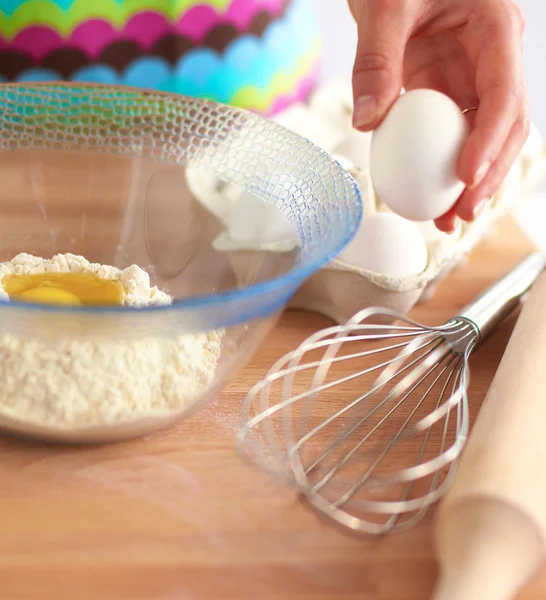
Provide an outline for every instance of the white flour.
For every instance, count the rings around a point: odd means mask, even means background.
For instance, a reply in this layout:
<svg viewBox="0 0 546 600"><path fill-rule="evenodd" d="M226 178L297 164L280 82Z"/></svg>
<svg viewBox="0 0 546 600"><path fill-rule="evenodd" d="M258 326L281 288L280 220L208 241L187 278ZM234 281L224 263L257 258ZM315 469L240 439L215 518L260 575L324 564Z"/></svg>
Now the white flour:
<svg viewBox="0 0 546 600"><path fill-rule="evenodd" d="M19 339L9 334L0 334L0 413L23 421L69 429L80 427L128 422L142 417L180 411L197 401L213 379L221 353L222 331L188 334L173 339L109 340L103 342L66 340L48 344L37 340ZM119 280L125 291L125 305L140 306L171 303L171 297L150 285L148 274L135 265L122 270L109 266L89 263L84 257L68 254L60 255L48 260L22 253L9 262L0 264L0 278L9 274L29 274L49 272L76 272L94 274L106 279ZM0 279L0 295L7 298Z"/></svg>

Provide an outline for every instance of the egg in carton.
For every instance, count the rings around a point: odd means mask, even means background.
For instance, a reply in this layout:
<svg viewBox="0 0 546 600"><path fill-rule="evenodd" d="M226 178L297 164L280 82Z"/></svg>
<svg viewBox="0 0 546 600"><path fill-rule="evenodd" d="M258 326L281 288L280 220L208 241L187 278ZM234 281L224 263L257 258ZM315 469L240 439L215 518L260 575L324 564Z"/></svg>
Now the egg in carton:
<svg viewBox="0 0 546 600"><path fill-rule="evenodd" d="M313 275L303 284L290 301L289 307L305 309L320 313L337 323L342 323L365 307L379 304L366 299L381 299L381 305L404 314L416 302L422 291L422 285L413 286L413 278L424 272L429 261L428 249L423 235L417 225L389 211L379 210L367 172L358 171L347 163L346 166L359 183L364 203L363 217L358 231L348 246L328 265Z"/></svg>
<svg viewBox="0 0 546 600"><path fill-rule="evenodd" d="M416 303L430 297L439 281L456 266L460 266L467 255L491 228L492 224L535 187L545 173L546 153L542 139L535 127L503 183L482 214L473 223L461 223L455 232L449 235L438 231L433 222L413 223L396 215L377 199L369 172L369 153L371 134L352 131L350 85L330 84L316 91L309 105L295 104L275 118L279 123L318 144L335 157L357 182L362 194L364 209L363 219L357 234L349 246L333 261L308 279L290 300L289 307L305 309L320 313L337 323L342 323L364 308L371 306L382 306L403 314L407 313ZM276 207L235 187L190 169L187 174L188 183L194 194L222 223L224 230L213 243L217 251L228 252L233 269L239 278L248 277L250 261L259 256L258 265L263 261L264 253L276 256L287 255L298 246L297 237L292 227Z"/></svg>

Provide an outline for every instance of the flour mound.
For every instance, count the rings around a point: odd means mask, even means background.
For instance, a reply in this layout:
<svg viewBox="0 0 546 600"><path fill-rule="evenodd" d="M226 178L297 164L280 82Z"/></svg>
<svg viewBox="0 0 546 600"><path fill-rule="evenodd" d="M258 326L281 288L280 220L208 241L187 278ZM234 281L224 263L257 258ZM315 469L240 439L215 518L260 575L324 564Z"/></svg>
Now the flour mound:
<svg viewBox="0 0 546 600"><path fill-rule="evenodd" d="M47 343L40 340L19 339L10 334L0 334L0 413L26 422L66 429L131 422L144 417L165 415L184 410L199 400L213 380L220 359L223 331L182 335L171 339L149 337L136 340L74 341L68 339ZM150 285L149 275L136 265L120 270L111 266L91 263L83 257L70 254L58 255L49 260L27 254L20 254L10 261L0 264L0 297L8 298L1 285L1 278L9 274L35 274L49 272L76 272L94 274L105 279L120 280L125 292L125 304L129 306L145 306L171 303L170 296Z"/></svg>

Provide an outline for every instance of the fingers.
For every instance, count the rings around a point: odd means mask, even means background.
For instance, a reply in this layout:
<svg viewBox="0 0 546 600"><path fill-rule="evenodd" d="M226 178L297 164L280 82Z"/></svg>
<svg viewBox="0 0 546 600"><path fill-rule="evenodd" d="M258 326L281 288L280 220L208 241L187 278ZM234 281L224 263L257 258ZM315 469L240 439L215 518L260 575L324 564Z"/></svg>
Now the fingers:
<svg viewBox="0 0 546 600"><path fill-rule="evenodd" d="M468 185L476 189L484 181L493 165L497 165L495 170L504 169L509 161L508 152L515 158L514 152L520 141L522 146L525 137L514 135L509 145L507 142L516 122L520 122L519 131L523 134L527 117L527 102L524 81L522 58L522 41L523 27L519 13L510 0L495 0L496 10L491 7L483 12L473 23L469 24L469 36L467 42L470 60L476 65L476 90L479 102L474 127L461 152L458 167L459 176ZM467 204L462 202L461 209L467 209Z"/></svg>
<svg viewBox="0 0 546 600"><path fill-rule="evenodd" d="M422 88L434 89L446 95L455 101L462 110L477 104L475 77L475 68L469 59L455 32L448 30L426 38L417 36L410 38L406 47L404 66L404 86L406 90Z"/></svg>
<svg viewBox="0 0 546 600"><path fill-rule="evenodd" d="M357 22L358 34L358 41L353 73L353 86L354 102L353 125L358 129L365 131L375 128L380 122L401 91L404 53L410 30L408 9L404 0L365 0L354 3L353 13Z"/></svg>
<svg viewBox="0 0 546 600"><path fill-rule="evenodd" d="M467 188L458 201L454 211L457 216L466 221L471 221L478 217L489 200L495 194L514 163L529 133L529 121L518 119L512 127L502 151L496 161L492 165L483 181L475 188Z"/></svg>

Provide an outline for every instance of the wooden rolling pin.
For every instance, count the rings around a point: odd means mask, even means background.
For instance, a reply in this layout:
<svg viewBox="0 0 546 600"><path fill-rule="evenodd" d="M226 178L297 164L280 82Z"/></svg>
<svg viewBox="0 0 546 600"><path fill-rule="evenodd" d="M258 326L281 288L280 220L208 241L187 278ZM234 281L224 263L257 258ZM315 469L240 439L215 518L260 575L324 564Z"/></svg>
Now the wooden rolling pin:
<svg viewBox="0 0 546 600"><path fill-rule="evenodd" d="M513 598L546 559L546 274L542 274L534 285L524 306L465 449L452 487L439 507L435 525L435 543L440 565L440 577L432 600L507 600Z"/></svg>

